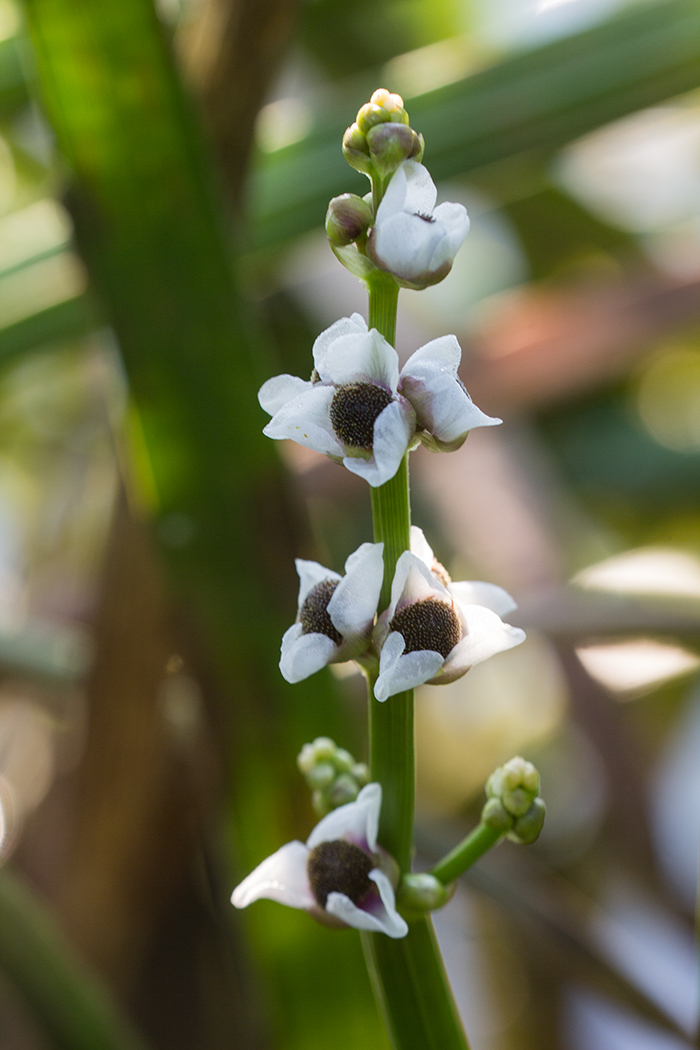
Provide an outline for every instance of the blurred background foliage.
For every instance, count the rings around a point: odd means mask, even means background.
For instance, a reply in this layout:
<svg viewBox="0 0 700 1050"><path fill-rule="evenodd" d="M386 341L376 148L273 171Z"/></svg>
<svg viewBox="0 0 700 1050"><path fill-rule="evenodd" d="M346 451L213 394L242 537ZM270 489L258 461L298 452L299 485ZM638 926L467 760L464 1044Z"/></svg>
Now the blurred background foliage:
<svg viewBox="0 0 700 1050"><path fill-rule="evenodd" d="M328 252L322 227L328 197L363 185L341 158L340 137L359 106L380 83L403 94L442 198L464 201L473 220L470 236L445 284L400 296L400 355L453 330L464 347L462 377L479 406L506 423L475 434L455 456L413 455L414 516L456 578L489 578L513 592L529 641L443 689L422 689L418 698L418 865L430 865L476 820L485 776L517 751L539 764L549 815L541 842L525 851L505 844L481 863L436 922L456 996L475 1050L671 1050L697 1044L698 968L692 933L700 836L700 164L700 10L691 0L627 3L614 0L159 0L98 4L91 0L1 0L0 30L0 858L0 1045L8 1050L145 1047L387 1050L354 933L334 934L269 901L236 915L227 902L234 881L285 840L305 837L314 819L294 757L304 742L323 732L365 758L363 684L348 666L289 688L276 671L279 638L295 614L295 554L338 568L371 529L367 494L356 478L309 452L264 441L255 390L270 373L308 373L310 346L322 327L365 304L364 293Z"/></svg>

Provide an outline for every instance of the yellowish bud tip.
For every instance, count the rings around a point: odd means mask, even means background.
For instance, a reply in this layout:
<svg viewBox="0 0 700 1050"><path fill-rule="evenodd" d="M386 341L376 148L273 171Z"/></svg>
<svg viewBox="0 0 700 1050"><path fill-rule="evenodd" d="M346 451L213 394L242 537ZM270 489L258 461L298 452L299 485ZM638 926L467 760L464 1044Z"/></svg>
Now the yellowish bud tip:
<svg viewBox="0 0 700 1050"><path fill-rule="evenodd" d="M386 88L379 88L371 96L370 102L383 108L390 113L403 108L404 104L403 100L399 94L389 92Z"/></svg>

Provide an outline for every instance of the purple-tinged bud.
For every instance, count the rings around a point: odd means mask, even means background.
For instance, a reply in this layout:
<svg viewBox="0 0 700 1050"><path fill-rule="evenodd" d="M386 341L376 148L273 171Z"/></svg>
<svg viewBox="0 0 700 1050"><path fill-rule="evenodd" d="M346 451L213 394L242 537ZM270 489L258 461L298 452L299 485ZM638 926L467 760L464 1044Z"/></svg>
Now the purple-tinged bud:
<svg viewBox="0 0 700 1050"><path fill-rule="evenodd" d="M422 137L417 135L408 125L390 122L377 124L368 131L367 138L372 163L377 172L384 177L394 173L400 164L407 159L419 159L418 154L422 154Z"/></svg>
<svg viewBox="0 0 700 1050"><path fill-rule="evenodd" d="M343 137L342 150L344 157L351 167L365 174L370 173L372 168L368 147L365 134L361 131L357 123L354 123L346 129Z"/></svg>
<svg viewBox="0 0 700 1050"><path fill-rule="evenodd" d="M330 200L326 218L326 230L328 238L331 244L340 247L346 246L352 243L367 232L373 220L373 214L371 206L364 200L356 195L347 193Z"/></svg>

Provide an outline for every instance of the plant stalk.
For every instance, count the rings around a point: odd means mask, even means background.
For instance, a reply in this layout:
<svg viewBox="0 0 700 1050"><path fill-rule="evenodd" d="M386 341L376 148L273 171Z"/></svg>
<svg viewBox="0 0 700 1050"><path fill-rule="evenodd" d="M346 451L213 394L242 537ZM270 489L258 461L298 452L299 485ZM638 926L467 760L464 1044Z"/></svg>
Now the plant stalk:
<svg viewBox="0 0 700 1050"><path fill-rule="evenodd" d="M503 836L503 833L481 822L472 832L437 864L433 868L430 873L445 884L450 883L465 871L490 849L498 843Z"/></svg>
<svg viewBox="0 0 700 1050"><path fill-rule="evenodd" d="M423 918L411 923L406 938L394 940L382 934L362 933L362 942L374 993L395 1050L469 1050L429 918ZM376 676L368 675L369 699L369 748L372 779L382 784L382 807L379 838L383 846L394 856L402 873L410 871L412 856L415 780L413 690L401 693L380 704L372 695ZM398 557L410 547L410 513L408 452L393 479L371 491L374 541L384 543L384 575L379 609L387 609L391 599L391 586ZM369 328L376 328L393 347L395 343L398 286L391 276L375 272L367 282L369 297Z"/></svg>

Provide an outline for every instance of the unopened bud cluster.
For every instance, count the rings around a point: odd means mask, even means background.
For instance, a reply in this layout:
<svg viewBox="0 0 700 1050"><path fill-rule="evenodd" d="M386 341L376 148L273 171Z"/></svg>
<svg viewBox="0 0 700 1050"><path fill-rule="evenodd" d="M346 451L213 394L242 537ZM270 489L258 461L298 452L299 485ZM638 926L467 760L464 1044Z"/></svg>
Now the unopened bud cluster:
<svg viewBox="0 0 700 1050"><path fill-rule="evenodd" d="M418 161L422 159L424 147L423 137L410 128L408 114L405 110L401 96L379 88L371 97L370 102L363 105L358 112L356 120L346 131L343 140L343 153L348 163L357 170L371 176L375 174L385 178L393 173L403 161L410 159Z"/></svg>
<svg viewBox="0 0 700 1050"><path fill-rule="evenodd" d="M524 844L532 843L537 839L543 826L545 814L545 803L539 796L539 774L532 764L520 757L515 757L492 773L487 782L486 791L488 799L482 810L482 822L504 834L513 841Z"/></svg>
<svg viewBox="0 0 700 1050"><path fill-rule="evenodd" d="M333 740L327 737L319 737L311 743L305 743L297 759L297 765L312 792L312 803L316 812L322 816L338 807L355 801L362 787L369 783L369 769L364 763L357 762L347 750L338 747Z"/></svg>

